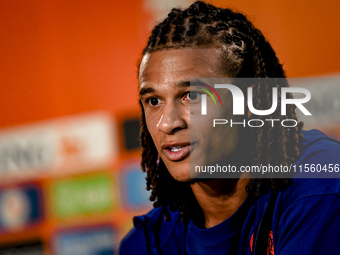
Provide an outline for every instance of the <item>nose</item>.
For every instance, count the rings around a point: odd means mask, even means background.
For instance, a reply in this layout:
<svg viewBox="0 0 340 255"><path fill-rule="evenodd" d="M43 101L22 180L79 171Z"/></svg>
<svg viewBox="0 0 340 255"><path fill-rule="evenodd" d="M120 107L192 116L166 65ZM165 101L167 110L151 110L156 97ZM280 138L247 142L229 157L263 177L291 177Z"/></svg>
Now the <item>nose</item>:
<svg viewBox="0 0 340 255"><path fill-rule="evenodd" d="M158 130L166 134L173 134L181 130L188 128L188 124L184 117L184 110L181 106L174 104L168 104L163 107L163 109L161 117L157 125L157 130Z"/></svg>

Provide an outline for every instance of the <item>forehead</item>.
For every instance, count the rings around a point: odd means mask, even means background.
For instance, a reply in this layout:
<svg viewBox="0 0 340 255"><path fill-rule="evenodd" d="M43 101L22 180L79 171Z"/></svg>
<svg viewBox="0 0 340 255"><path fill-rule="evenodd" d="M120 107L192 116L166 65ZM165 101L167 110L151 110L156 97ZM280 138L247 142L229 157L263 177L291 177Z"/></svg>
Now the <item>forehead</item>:
<svg viewBox="0 0 340 255"><path fill-rule="evenodd" d="M175 49L158 51L144 55L140 64L139 77L140 87L143 87L143 84L149 82L165 82L178 79L185 80L190 80L191 78L214 77L220 77L224 75L224 72L222 68L221 54L219 49L213 48L184 48L182 49Z"/></svg>

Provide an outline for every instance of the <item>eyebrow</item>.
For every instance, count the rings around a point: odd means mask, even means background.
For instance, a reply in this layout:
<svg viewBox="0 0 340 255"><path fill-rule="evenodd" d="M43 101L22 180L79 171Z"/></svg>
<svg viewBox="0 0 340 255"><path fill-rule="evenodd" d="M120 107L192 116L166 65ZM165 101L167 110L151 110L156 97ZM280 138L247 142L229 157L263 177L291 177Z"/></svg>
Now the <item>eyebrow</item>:
<svg viewBox="0 0 340 255"><path fill-rule="evenodd" d="M140 96L142 96L148 93L153 93L157 91L155 89L151 87L146 87L148 88L142 88L139 93ZM186 87L190 87L190 81L181 81L175 84L178 87L182 87L180 88Z"/></svg>
<svg viewBox="0 0 340 255"><path fill-rule="evenodd" d="M152 88L150 87L148 88L142 88L139 93L140 96L142 96L148 93L152 93L156 91Z"/></svg>
<svg viewBox="0 0 340 255"><path fill-rule="evenodd" d="M181 81L177 83L176 86L181 87L189 87L191 85L190 81Z"/></svg>

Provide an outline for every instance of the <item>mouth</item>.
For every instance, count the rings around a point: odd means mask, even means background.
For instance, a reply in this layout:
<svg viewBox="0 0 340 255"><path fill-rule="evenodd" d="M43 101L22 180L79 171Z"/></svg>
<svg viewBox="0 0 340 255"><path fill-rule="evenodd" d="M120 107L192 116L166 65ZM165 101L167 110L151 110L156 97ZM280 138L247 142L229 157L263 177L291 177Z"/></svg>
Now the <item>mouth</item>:
<svg viewBox="0 0 340 255"><path fill-rule="evenodd" d="M196 143L185 142L183 143L179 143L163 144L162 147L163 152L166 157L171 161L180 161L188 157L190 153L193 149L196 144Z"/></svg>

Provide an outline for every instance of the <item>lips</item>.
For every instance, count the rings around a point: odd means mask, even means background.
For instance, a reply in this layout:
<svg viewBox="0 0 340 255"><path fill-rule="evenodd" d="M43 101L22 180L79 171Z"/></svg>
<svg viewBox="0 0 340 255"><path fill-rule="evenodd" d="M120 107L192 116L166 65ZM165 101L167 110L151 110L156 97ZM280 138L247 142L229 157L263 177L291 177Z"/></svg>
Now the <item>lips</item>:
<svg viewBox="0 0 340 255"><path fill-rule="evenodd" d="M169 160L174 161L179 161L185 159L190 153L190 152L195 144L196 143L183 142L181 143L174 143L162 144L162 150L164 154Z"/></svg>

